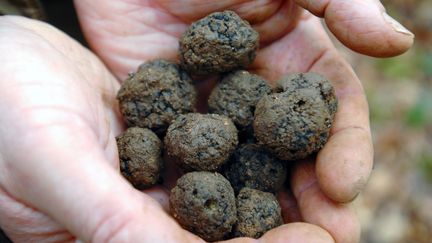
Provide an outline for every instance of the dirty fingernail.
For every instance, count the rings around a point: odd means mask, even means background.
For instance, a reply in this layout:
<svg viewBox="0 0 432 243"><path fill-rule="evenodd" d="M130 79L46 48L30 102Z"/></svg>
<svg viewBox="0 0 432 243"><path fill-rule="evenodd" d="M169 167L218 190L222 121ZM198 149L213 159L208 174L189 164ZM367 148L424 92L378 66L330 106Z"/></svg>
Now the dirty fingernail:
<svg viewBox="0 0 432 243"><path fill-rule="evenodd" d="M412 36L414 36L415 35L411 32L401 24L398 22L393 18L385 12L383 12L383 15L384 19L396 32Z"/></svg>

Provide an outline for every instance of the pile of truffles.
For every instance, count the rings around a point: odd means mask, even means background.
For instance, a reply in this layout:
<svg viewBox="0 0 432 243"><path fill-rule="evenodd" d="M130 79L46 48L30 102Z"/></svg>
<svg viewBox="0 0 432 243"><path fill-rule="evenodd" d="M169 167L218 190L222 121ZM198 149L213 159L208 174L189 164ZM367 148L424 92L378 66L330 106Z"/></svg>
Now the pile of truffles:
<svg viewBox="0 0 432 243"><path fill-rule="evenodd" d="M259 35L247 22L231 11L213 13L193 23L180 39L179 52L180 63L167 60L152 60L143 64L125 80L117 96L121 113L129 128L117 138L121 173L135 188L144 189L161 182L161 172L164 168L163 151L167 154L164 158L176 164L184 173L170 193L170 212L181 226L208 241L215 241L238 237L248 237L259 238L267 231L282 224L281 208L275 196L286 180L289 161L299 160L318 152L327 142L337 106L334 89L325 77L312 73L295 73L282 77L272 89L262 77L243 70L254 61L259 44ZM208 98L209 115L196 113L197 94L191 77L202 77L202 75L220 75L220 81Z"/></svg>

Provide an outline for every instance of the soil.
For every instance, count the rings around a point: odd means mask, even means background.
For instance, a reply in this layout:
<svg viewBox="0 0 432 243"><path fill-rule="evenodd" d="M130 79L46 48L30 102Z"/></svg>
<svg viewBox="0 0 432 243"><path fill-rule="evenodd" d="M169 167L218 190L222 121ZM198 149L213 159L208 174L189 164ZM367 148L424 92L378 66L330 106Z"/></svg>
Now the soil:
<svg viewBox="0 0 432 243"><path fill-rule="evenodd" d="M234 122L238 129L242 131L250 128L253 122L255 107L259 100L265 95L271 93L271 88L263 78L259 76L243 70L239 70L225 76L212 92L209 98L209 112L228 116Z"/></svg>
<svg viewBox="0 0 432 243"><path fill-rule="evenodd" d="M214 12L213 13L193 23L189 28L182 36L179 44L181 65L189 72L194 75L202 75L222 73L244 68L251 64L255 58L257 50L259 46L259 34L250 25L247 21L243 20L233 11Z"/></svg>
<svg viewBox="0 0 432 243"><path fill-rule="evenodd" d="M298 74L287 76L279 81L277 91L273 94L264 96L258 103L255 112L255 116L253 125L255 136L260 143L282 160L299 160L319 151L327 141L337 107L337 101L334 90L329 81L321 76L309 73L307 74Z"/></svg>
<svg viewBox="0 0 432 243"><path fill-rule="evenodd" d="M172 124L168 129L165 139L165 147L169 156L182 168L186 171L191 171L195 170L202 171L217 171L229 158L234 151L238 143L237 129L230 119L227 117L215 114L205 114L191 113L184 115L180 115Z"/></svg>
<svg viewBox="0 0 432 243"><path fill-rule="evenodd" d="M287 172L286 163L272 155L262 147L256 144L242 144L231 157L228 163L224 167L223 174L230 182L236 194L245 187L256 189L262 191L275 193L281 188L286 178Z"/></svg>
<svg viewBox="0 0 432 243"><path fill-rule="evenodd" d="M148 129L135 127L134 127L128 129L116 138L120 162L120 169L123 176L135 187L139 189L142 189L150 187L156 184L159 180L161 172L163 168L162 153L162 143L154 132Z"/></svg>
<svg viewBox="0 0 432 243"><path fill-rule="evenodd" d="M172 214L182 227L196 234L207 241L214 241L226 239L230 235L233 226L237 220L236 202L233 189L228 181L221 175L217 173L205 172L191 172L184 175L177 181L177 185L172 189L170 197L170 205Z"/></svg>
<svg viewBox="0 0 432 243"><path fill-rule="evenodd" d="M163 135L173 119L179 115L195 111L196 92L192 84L192 81L186 72L181 69L176 63L166 60L159 59L147 62L141 65L136 73L132 73L122 86L118 93L117 98L119 102L121 112L128 126L136 126L151 129L159 135Z"/></svg>
<svg viewBox="0 0 432 243"><path fill-rule="evenodd" d="M237 237L245 237L258 238L268 231L283 224L283 220L281 214L281 208L276 198L273 194L249 188L242 189L237 197L237 211L238 221L234 229L234 235Z"/></svg>

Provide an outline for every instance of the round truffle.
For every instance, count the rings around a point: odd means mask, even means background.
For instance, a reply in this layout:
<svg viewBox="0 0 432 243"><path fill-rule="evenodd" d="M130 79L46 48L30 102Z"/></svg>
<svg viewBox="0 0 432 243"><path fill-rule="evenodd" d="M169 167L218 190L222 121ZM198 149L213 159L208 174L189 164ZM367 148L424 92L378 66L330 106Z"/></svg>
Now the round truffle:
<svg viewBox="0 0 432 243"><path fill-rule="evenodd" d="M235 124L239 130L245 130L252 125L255 107L259 100L265 95L271 93L271 88L264 79L257 75L242 70L238 70L225 76L212 92L209 98L209 112L228 116Z"/></svg>
<svg viewBox="0 0 432 243"><path fill-rule="evenodd" d="M237 197L237 213L238 221L234 228L234 235L237 237L245 237L258 238L268 231L283 224L280 205L274 195L270 193L248 188L243 188Z"/></svg>
<svg viewBox="0 0 432 243"><path fill-rule="evenodd" d="M259 46L259 34L250 25L247 21L243 20L233 11L226 11L222 12L215 12L193 23L182 36L179 44L181 65L188 71L193 74L201 75L221 73L243 68L251 64L255 58L257 50Z"/></svg>
<svg viewBox="0 0 432 243"><path fill-rule="evenodd" d="M267 192L275 192L280 189L286 179L287 171L286 163L276 158L259 145L255 144L244 144L238 147L231 157L228 163L224 166L223 171L224 176L229 180L235 192L238 193L242 188L246 187Z"/></svg>
<svg viewBox="0 0 432 243"><path fill-rule="evenodd" d="M180 114L184 114L194 111L194 107L196 102L196 92L192 84L192 81L186 72L180 69L178 65L170 61L164 60L154 60L145 63L140 66L137 72L132 74L125 81L119 91L117 97L120 106L120 110L128 126L135 126L152 129L155 132L160 135L164 133L172 120Z"/></svg>
<svg viewBox="0 0 432 243"><path fill-rule="evenodd" d="M157 136L151 130L137 127L132 127L127 130L116 138L120 162L120 169L123 176L135 187L139 189L147 188L156 184L159 180L161 171L163 167L163 164L161 156L162 150L162 143Z"/></svg>
<svg viewBox="0 0 432 243"><path fill-rule="evenodd" d="M337 102L333 87L327 79L323 78L309 78L316 77L315 74L298 74L289 77L296 77L294 78L284 79L279 82L278 92L263 97L257 104L253 126L255 135L258 141L278 157L283 160L295 160L302 159L320 150L328 140L330 130L337 107Z"/></svg>
<svg viewBox="0 0 432 243"><path fill-rule="evenodd" d="M179 223L182 227L198 235L207 241L214 241L226 239L230 235L233 225L236 223L237 217L236 205L234 192L228 181L221 175L217 173L205 172L191 172L184 175L177 181L177 185L171 190L170 199L170 207L172 215Z"/></svg>
<svg viewBox="0 0 432 243"><path fill-rule="evenodd" d="M169 156L182 168L186 171L198 170L199 171L217 171L229 158L234 151L238 143L238 139L236 127L228 117L215 114L205 114L192 113L179 116L169 127L164 141L166 150Z"/></svg>

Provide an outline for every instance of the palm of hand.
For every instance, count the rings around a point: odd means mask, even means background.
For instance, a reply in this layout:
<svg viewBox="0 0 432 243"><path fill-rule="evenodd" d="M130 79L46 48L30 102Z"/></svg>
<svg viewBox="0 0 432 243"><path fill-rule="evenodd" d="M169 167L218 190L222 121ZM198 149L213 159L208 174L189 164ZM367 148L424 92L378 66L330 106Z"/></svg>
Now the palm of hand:
<svg viewBox="0 0 432 243"><path fill-rule="evenodd" d="M42 39L32 34L18 34L13 37L24 42L33 40L41 45L35 45L29 51L40 59L28 65L38 64L33 68L25 69L35 71L40 78L31 83L19 82L11 86L14 90L3 104L21 102L13 109L6 112L10 117L2 118L2 123L25 121L16 125L16 130L9 131L10 144L20 144L23 140L27 148L40 147L34 154L7 154L5 158L24 161L21 166L2 163L11 175L22 176L18 182L9 178L1 178L2 191L0 201L6 202L0 212L12 219L6 224L12 229L24 222L41 226L29 234L23 231L25 237L72 239L64 227L73 232L79 232L87 240L126 239L119 232L147 232L172 231L173 239L195 239L173 223L153 201L133 190L119 178L112 179L106 176L120 177L110 168L118 166L114 136L123 128L115 108L115 94L119 84L95 57L59 33L50 34L54 30L41 27L34 32L42 32ZM263 44L252 69L273 81L285 73L296 71L315 71L323 74L333 80L340 102L340 106L329 144L317 157L316 172L313 163L297 165L292 180L292 193L282 193L281 199L286 221L302 220L319 225L329 231L338 242L354 242L358 236L358 226L348 206L342 206L330 201L321 190L333 199L345 202L350 200L358 193L370 170L371 153L367 109L360 84L349 66L339 58L322 28L316 19L298 9L292 1L274 1L259 8L256 2L232 1L222 1L192 5L179 1L115 1L97 6L98 1L80 1L77 5L82 23L91 44L102 59L118 77L123 78L144 60L155 58L176 58L178 38L186 28L188 23L216 10L230 8L242 13L260 32ZM108 198L112 193L134 198L131 203L138 207L145 202L153 209L152 215L146 210L131 213L144 216L132 227L127 229L126 219L134 218L129 211L118 219L101 209L99 218L89 223L90 229L83 229L79 222L67 222L62 218L77 217L62 206L54 210L50 200L70 206L68 199L77 200L76 196L59 200L56 193L41 199L37 195L48 188L55 190L52 185L38 183L38 179L48 175L41 171L34 176L27 177L26 165L37 162L43 167L49 167L55 158L90 157L95 166L84 164L87 160L77 164L60 165L59 175L76 177L70 181L82 180L86 181L72 186L59 177L48 181L66 186L65 191L73 193L75 188L86 187L89 182L104 183L102 199L107 199L106 207L124 203L117 199ZM329 239L325 232L317 227L293 224L265 236L266 240L284 239L308 236ZM339 175L343 175L343 179L349 178L345 185L332 181ZM154 218L151 229L142 230L140 224L144 225ZM13 96L27 90L30 94L25 98ZM159 199L166 200L166 193L156 190ZM19 77L14 76L10 79L32 80L29 76ZM19 135L26 135L30 130L33 134L18 141ZM36 211L24 205L34 206L48 215ZM90 209L81 213L80 217L93 213ZM72 171L89 170L80 176ZM71 146L68 155L62 146ZM345 221L343 228L337 225L337 221ZM102 188L96 186L88 191L96 191ZM40 86L40 94L33 86ZM18 44L12 47L18 49L23 47ZM34 185L32 189L25 188L29 184ZM104 20L97 19L107 13ZM354 159L361 163L350 163ZM95 176L90 181L87 177ZM20 237L20 232L14 236Z"/></svg>

